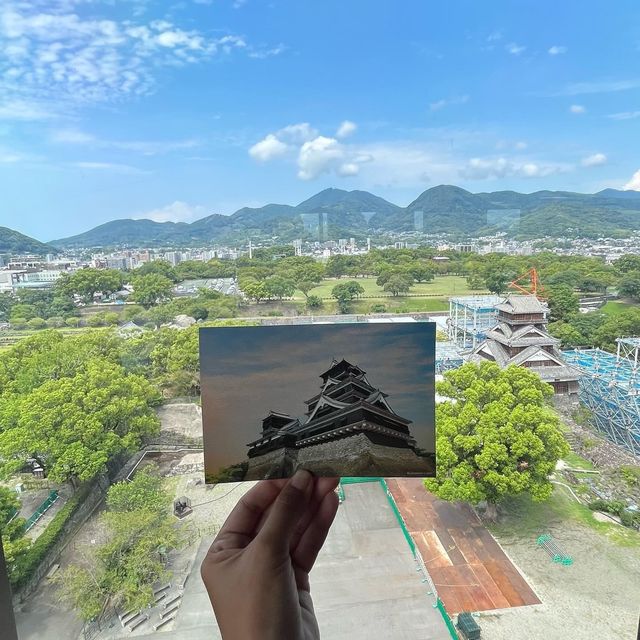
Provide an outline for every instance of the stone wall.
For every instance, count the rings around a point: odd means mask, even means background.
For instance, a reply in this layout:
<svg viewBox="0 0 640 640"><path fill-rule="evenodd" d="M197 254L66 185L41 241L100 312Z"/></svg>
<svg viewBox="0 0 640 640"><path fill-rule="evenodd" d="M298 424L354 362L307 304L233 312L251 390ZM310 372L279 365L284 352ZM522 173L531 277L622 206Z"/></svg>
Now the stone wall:
<svg viewBox="0 0 640 640"><path fill-rule="evenodd" d="M246 480L285 477L290 475L298 468L304 468L323 476L408 476L425 477L433 475L435 470L434 459L420 458L412 449L390 447L372 443L363 433L350 437L297 449L281 449L250 459Z"/></svg>

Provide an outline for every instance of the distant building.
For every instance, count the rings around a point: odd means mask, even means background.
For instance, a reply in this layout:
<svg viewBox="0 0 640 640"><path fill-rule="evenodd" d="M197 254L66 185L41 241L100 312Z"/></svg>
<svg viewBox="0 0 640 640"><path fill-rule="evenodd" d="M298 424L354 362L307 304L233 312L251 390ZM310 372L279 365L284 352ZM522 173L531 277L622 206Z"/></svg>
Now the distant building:
<svg viewBox="0 0 640 640"><path fill-rule="evenodd" d="M496 362L502 369L512 364L531 369L540 375L542 380L552 385L556 394L570 394L578 392L578 377L575 370L566 364L559 348L560 341L547 333L547 310L535 295L509 295L504 301L495 307L498 313L496 326L487 332L485 340L475 348L469 360L477 362L488 361Z"/></svg>
<svg viewBox="0 0 640 640"><path fill-rule="evenodd" d="M164 259L169 262L173 266L177 266L182 260L182 256L180 252L171 251L164 254Z"/></svg>
<svg viewBox="0 0 640 640"><path fill-rule="evenodd" d="M305 402L307 410L304 418L298 418L282 413L271 411L262 421L261 437L248 445L249 468L245 479L278 478L289 476L300 466L320 475L369 475L428 476L434 473L434 455L418 450L417 444L409 429L411 421L395 413L387 399L389 395L369 384L365 371L343 359L339 362L334 360L328 370L321 374L321 391Z"/></svg>

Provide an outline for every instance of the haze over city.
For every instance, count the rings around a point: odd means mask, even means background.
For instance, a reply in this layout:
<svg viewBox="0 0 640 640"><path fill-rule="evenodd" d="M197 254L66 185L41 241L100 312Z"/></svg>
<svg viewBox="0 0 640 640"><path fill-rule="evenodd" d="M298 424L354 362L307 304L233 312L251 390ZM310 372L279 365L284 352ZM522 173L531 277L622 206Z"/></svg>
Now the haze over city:
<svg viewBox="0 0 640 640"><path fill-rule="evenodd" d="M244 0L124 3L38 0L28 3L9 1L0 8L0 42L6 55L0 63L0 184L4 194L1 223L45 241L75 234L114 218L133 218L189 222L212 213L230 214L242 206L260 206L269 202L297 203L328 186L370 190L404 207L428 186L453 183L473 191L561 189L593 193L604 188L640 189L640 169L633 143L640 133L638 3L627 1L584 8L583 3L518 2L394 3L336 2L308 3Z"/></svg>

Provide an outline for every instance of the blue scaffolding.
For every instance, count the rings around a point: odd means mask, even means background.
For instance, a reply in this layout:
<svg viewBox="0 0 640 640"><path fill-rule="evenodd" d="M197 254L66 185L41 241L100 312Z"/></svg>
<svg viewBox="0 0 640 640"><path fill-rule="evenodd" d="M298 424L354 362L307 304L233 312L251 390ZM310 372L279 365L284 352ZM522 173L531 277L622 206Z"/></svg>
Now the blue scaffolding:
<svg viewBox="0 0 640 640"><path fill-rule="evenodd" d="M447 341L436 341L435 370L436 374L442 374L446 371L460 367L465 363L460 349L455 343Z"/></svg>
<svg viewBox="0 0 640 640"><path fill-rule="evenodd" d="M579 395L581 402L592 412L594 426L609 439L615 443L622 446L634 455L640 458L640 371L639 367L640 347L640 338L618 338L617 343L617 350L615 354L599 349L576 349L564 352L566 362L579 371Z"/></svg>
<svg viewBox="0 0 640 640"><path fill-rule="evenodd" d="M449 317L447 321L449 339L458 345L466 349L473 349L486 338L486 333L497 325L497 305L504 301L504 296L486 295L484 296L465 296L450 299L450 306Z"/></svg>

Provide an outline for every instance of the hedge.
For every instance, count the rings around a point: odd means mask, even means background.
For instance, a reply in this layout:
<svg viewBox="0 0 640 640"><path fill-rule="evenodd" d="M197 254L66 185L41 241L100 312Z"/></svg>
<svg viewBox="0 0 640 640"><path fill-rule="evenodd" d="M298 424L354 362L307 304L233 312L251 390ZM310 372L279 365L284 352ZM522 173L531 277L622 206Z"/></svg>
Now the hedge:
<svg viewBox="0 0 640 640"><path fill-rule="evenodd" d="M10 573L10 581L13 588L18 589L24 586L31 578L52 547L61 537L67 522L87 497L91 487L85 486L76 492L56 514L43 532L29 548L26 553L18 558Z"/></svg>

